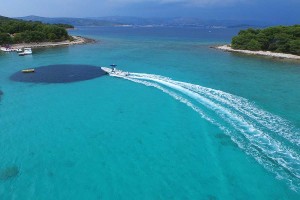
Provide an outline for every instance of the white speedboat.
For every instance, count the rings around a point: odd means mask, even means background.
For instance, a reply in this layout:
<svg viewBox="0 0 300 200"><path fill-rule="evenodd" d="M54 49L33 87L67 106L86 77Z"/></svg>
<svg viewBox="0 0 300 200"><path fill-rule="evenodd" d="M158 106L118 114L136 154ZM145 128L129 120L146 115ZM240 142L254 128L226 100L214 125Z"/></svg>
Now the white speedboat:
<svg viewBox="0 0 300 200"><path fill-rule="evenodd" d="M102 70L106 72L109 76L120 77L124 77L129 75L129 72L125 72L117 69L115 67L111 68L105 67L101 67Z"/></svg>
<svg viewBox="0 0 300 200"><path fill-rule="evenodd" d="M20 53L19 52L19 56L31 55L32 53L32 52L31 48L24 48L24 51Z"/></svg>

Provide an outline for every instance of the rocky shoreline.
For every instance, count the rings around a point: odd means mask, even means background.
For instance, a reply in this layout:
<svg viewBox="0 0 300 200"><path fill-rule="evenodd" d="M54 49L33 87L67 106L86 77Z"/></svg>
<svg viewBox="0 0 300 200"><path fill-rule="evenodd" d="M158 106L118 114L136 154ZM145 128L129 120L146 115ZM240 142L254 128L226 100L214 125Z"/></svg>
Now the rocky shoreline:
<svg viewBox="0 0 300 200"><path fill-rule="evenodd" d="M224 45L220 46L217 46L213 48L219 49L225 51L231 52L235 52L242 53L250 55L267 56L269 57L281 59L287 59L300 60L300 56L295 55L291 54L279 53L267 51L256 51L244 50L234 49L229 45Z"/></svg>
<svg viewBox="0 0 300 200"><path fill-rule="evenodd" d="M81 44L94 43L97 41L89 38L87 38L80 36L71 36L75 39L73 41L65 40L67 41L55 42L49 42L31 43L27 43L15 44L11 45L11 48L14 49L21 49L26 47L31 48L39 48L50 47L63 46L74 45Z"/></svg>

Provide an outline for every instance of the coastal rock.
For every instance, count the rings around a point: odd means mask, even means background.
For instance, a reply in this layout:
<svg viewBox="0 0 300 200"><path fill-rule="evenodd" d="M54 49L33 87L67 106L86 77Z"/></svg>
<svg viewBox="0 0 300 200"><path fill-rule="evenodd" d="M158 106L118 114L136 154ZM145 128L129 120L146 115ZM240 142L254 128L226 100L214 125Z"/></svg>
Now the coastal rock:
<svg viewBox="0 0 300 200"><path fill-rule="evenodd" d="M10 166L12 167L8 167L1 171L0 174L0 180L4 180L4 181L15 177L18 176L19 172L19 168L16 166Z"/></svg>

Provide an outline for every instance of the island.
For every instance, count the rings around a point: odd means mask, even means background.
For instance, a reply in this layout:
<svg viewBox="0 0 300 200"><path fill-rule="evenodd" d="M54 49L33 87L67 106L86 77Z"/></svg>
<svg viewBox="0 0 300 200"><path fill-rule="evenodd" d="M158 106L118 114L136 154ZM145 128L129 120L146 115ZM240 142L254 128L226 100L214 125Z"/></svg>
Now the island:
<svg viewBox="0 0 300 200"><path fill-rule="evenodd" d="M295 59L300 60L300 25L296 25L292 26L278 26L270 27L263 29L256 29L250 28L246 30L241 30L237 36L233 37L231 45L225 45L216 47L216 48L227 51L234 52L244 53L254 55L270 56L276 58L280 58Z"/></svg>
<svg viewBox="0 0 300 200"><path fill-rule="evenodd" d="M93 40L78 36L73 36L69 35L66 29L75 28L71 25L65 24L46 24L41 22L35 21L27 21L0 16L0 45L5 47L16 48L20 48L29 47L33 48L38 47L46 47L66 45L79 44L88 43L93 41Z"/></svg>

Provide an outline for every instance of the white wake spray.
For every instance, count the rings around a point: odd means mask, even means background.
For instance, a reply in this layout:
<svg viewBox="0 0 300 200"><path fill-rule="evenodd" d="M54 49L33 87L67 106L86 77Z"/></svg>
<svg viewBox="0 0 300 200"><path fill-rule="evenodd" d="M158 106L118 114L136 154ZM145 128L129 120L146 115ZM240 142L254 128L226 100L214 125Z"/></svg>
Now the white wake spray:
<svg viewBox="0 0 300 200"><path fill-rule="evenodd" d="M137 83L156 88L171 96L175 99L185 104L194 110L203 118L217 126L227 134L231 139L234 142L249 155L250 155L267 169L275 174L277 178L282 179L289 184L292 189L296 191L300 191L300 157L299 153L300 145L300 132L287 121L278 116L272 114L259 108L244 98L221 91L208 88L193 84L173 80L166 77L156 75L137 73L131 73L127 76L120 77ZM217 120L204 111L208 109L214 113Z"/></svg>

